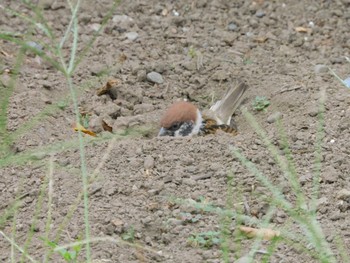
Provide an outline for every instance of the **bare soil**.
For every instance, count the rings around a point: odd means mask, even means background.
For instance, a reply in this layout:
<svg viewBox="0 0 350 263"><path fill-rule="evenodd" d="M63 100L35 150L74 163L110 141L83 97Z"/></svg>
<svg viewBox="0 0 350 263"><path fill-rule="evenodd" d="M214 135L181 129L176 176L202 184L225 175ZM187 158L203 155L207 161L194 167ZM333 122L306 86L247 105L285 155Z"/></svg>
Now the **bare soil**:
<svg viewBox="0 0 350 263"><path fill-rule="evenodd" d="M350 74L350 67L343 56L350 56L350 4L349 0L327 1L234 1L224 0L138 1L122 1L74 74L80 111L88 113L90 126L98 135L95 142L86 144L86 160L89 176L96 175L89 189L89 219L92 237L124 238L140 247L134 247L120 243L101 241L92 244L92 258L97 262L223 262L220 246L214 245L204 248L188 241L196 234L222 230L223 220L217 213L198 209L189 204L190 200L225 208L232 202L231 209L263 221L269 208L272 194L233 154L231 147L235 146L268 178L282 190L287 200L294 203L296 199L290 184L262 141L239 110L234 114L240 133L234 137L224 133L202 137L182 138L156 138L162 112L174 101L187 99L202 109L207 108L240 78L246 80L250 86L243 104L254 116L277 148L281 148L281 136L273 115L280 114L293 156L299 182L308 201L312 198L319 119L318 114L322 89L326 92L324 137L322 147L320 187L317 214L327 240L340 262L338 236L345 245L344 251L350 251L350 196L340 194L350 190L350 92L326 70L328 66L344 78ZM77 134L72 127L75 122L74 108L64 77L48 63L27 51L8 110L8 130L18 136L12 148L16 155L12 162L0 170L0 214L4 215L18 196L21 202L17 212L0 225L2 231L9 237L16 226L15 242L24 248L33 220L38 219L27 252L35 259L42 261L46 250L41 237L45 236L45 228L49 227L51 241L59 234L58 244L73 242L84 235L83 201L80 202L60 233L60 226L83 189L80 168L80 154L77 147ZM84 1L79 17L79 52L102 23L112 5L111 1L102 0L97 2ZM278 244L268 262L318 262L312 255L312 248L301 242L301 247L285 243ZM45 0L44 17L57 35L61 37L70 20L70 10L65 1ZM237 237L239 221L232 218L229 228L229 258L232 263L250 250L253 241ZM1 40L1 79L4 90L9 80L8 69L14 69L19 46ZM14 31L23 36L30 28L29 23L0 9L1 31ZM272 217L270 226L291 233L304 233L283 210L278 209ZM47 179L52 160L52 223L48 227L48 188L44 187L45 195L39 194ZM108 95L96 96L96 90L112 79L117 79L115 99ZM117 140L101 142L100 138L110 134L101 127L102 118L116 133L128 127L130 133L121 133ZM2 235L0 239L0 262L10 262L11 245ZM265 112L253 110L252 104L256 96L265 96L272 103ZM32 17L33 13L18 1L5 0L0 4ZM147 80L147 74L153 71L162 75L164 83L156 84ZM42 32L33 29L31 41L45 40ZM132 131L147 126L145 135L133 136ZM21 163L17 157L32 151L31 158ZM265 240L259 248L265 251L271 243ZM66 143L53 151L47 147ZM52 262L59 262L63 259L55 254ZM27 130L18 130L30 122ZM70 56L67 46L65 57ZM232 188L228 183L232 175ZM16 259L21 254L15 250Z"/></svg>

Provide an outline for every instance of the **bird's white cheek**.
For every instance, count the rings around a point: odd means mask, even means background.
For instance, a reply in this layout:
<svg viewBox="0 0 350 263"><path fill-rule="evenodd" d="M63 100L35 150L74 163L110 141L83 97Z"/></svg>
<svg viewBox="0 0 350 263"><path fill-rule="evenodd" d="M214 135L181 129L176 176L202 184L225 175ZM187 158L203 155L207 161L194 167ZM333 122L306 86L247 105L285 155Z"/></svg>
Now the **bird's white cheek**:
<svg viewBox="0 0 350 263"><path fill-rule="evenodd" d="M182 137L182 135L181 135L179 130L177 130L176 132L175 130L174 137Z"/></svg>

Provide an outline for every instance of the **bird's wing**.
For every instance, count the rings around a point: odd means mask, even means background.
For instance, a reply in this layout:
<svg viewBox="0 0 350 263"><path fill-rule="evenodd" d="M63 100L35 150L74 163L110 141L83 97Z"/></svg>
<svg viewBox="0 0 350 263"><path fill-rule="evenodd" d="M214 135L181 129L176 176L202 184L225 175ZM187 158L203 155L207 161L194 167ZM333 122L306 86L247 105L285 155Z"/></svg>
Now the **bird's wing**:
<svg viewBox="0 0 350 263"><path fill-rule="evenodd" d="M218 122L218 124L223 124L230 125L232 115L241 103L244 98L245 91L248 89L248 85L244 81L240 81L237 85L228 88L225 93L222 99L218 101L212 106L207 114Z"/></svg>

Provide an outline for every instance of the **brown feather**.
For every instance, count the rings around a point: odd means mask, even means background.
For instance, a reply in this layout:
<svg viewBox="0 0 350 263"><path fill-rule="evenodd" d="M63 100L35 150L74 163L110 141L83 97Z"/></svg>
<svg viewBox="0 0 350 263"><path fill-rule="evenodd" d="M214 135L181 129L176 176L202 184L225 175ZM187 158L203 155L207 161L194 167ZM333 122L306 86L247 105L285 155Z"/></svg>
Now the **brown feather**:
<svg viewBox="0 0 350 263"><path fill-rule="evenodd" d="M174 124L178 122L184 122L191 121L195 122L197 117L197 107L192 104L188 102L182 101L181 102L177 102L170 106L163 116L160 123L161 127L168 128L169 128Z"/></svg>
<svg viewBox="0 0 350 263"><path fill-rule="evenodd" d="M206 115L213 119L217 121L218 124L223 124L230 125L232 115L235 111L240 105L244 97L245 93L249 86L243 81L236 85L228 88L225 93L221 100L217 101L210 109L210 110L206 112Z"/></svg>
<svg viewBox="0 0 350 263"><path fill-rule="evenodd" d="M235 136L236 135L238 134L237 128L235 126L231 126L226 124L219 124L214 120L203 116L203 122L204 126L202 130L202 133L205 135L210 134L214 134L219 130L220 130L224 132L229 133Z"/></svg>

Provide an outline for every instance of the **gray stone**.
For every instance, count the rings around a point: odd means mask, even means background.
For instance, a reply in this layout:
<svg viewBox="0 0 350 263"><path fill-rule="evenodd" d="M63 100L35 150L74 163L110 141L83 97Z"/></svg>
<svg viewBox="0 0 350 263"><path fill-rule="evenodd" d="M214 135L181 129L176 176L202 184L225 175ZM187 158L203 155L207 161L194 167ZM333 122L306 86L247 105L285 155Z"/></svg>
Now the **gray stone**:
<svg viewBox="0 0 350 263"><path fill-rule="evenodd" d="M36 152L31 154L31 159L34 160L41 160L43 159L48 155L44 152Z"/></svg>
<svg viewBox="0 0 350 263"><path fill-rule="evenodd" d="M330 166L329 166L325 168L324 172L323 181L327 183L333 183L337 181L339 177L338 172L334 167Z"/></svg>
<svg viewBox="0 0 350 263"><path fill-rule="evenodd" d="M317 64L316 66L315 64L314 70L316 74L318 74L327 73L328 71L328 67L325 65L321 64Z"/></svg>
<svg viewBox="0 0 350 263"><path fill-rule="evenodd" d="M134 20L130 17L126 15L114 15L112 19L113 22L119 24L117 23L130 22Z"/></svg>
<svg viewBox="0 0 350 263"><path fill-rule="evenodd" d="M137 39L138 37L139 36L137 32L129 32L125 34L126 38L131 41L133 41Z"/></svg>
<svg viewBox="0 0 350 263"><path fill-rule="evenodd" d="M231 22L230 24L229 22L227 29L230 31L237 31L238 29L238 27L235 23Z"/></svg>
<svg viewBox="0 0 350 263"><path fill-rule="evenodd" d="M338 191L337 195L337 199L346 201L350 199L350 191L346 189L340 189L342 190Z"/></svg>
<svg viewBox="0 0 350 263"><path fill-rule="evenodd" d="M263 10L258 10L255 14L256 17L261 18L265 16L266 15L265 12L261 11Z"/></svg>
<svg viewBox="0 0 350 263"><path fill-rule="evenodd" d="M280 112L275 112L268 116L267 121L269 123L273 123L282 117L282 113Z"/></svg>
<svg viewBox="0 0 350 263"><path fill-rule="evenodd" d="M145 156L144 163L144 167L146 170L154 168L154 158L151 156L147 156L146 158Z"/></svg>
<svg viewBox="0 0 350 263"><path fill-rule="evenodd" d="M41 46L40 44L33 41L28 41L27 40L26 45L34 49L38 52L42 52L43 50L42 44Z"/></svg>
<svg viewBox="0 0 350 263"><path fill-rule="evenodd" d="M161 84L164 82L162 75L156 72L151 72L147 74L147 80L154 83Z"/></svg>

